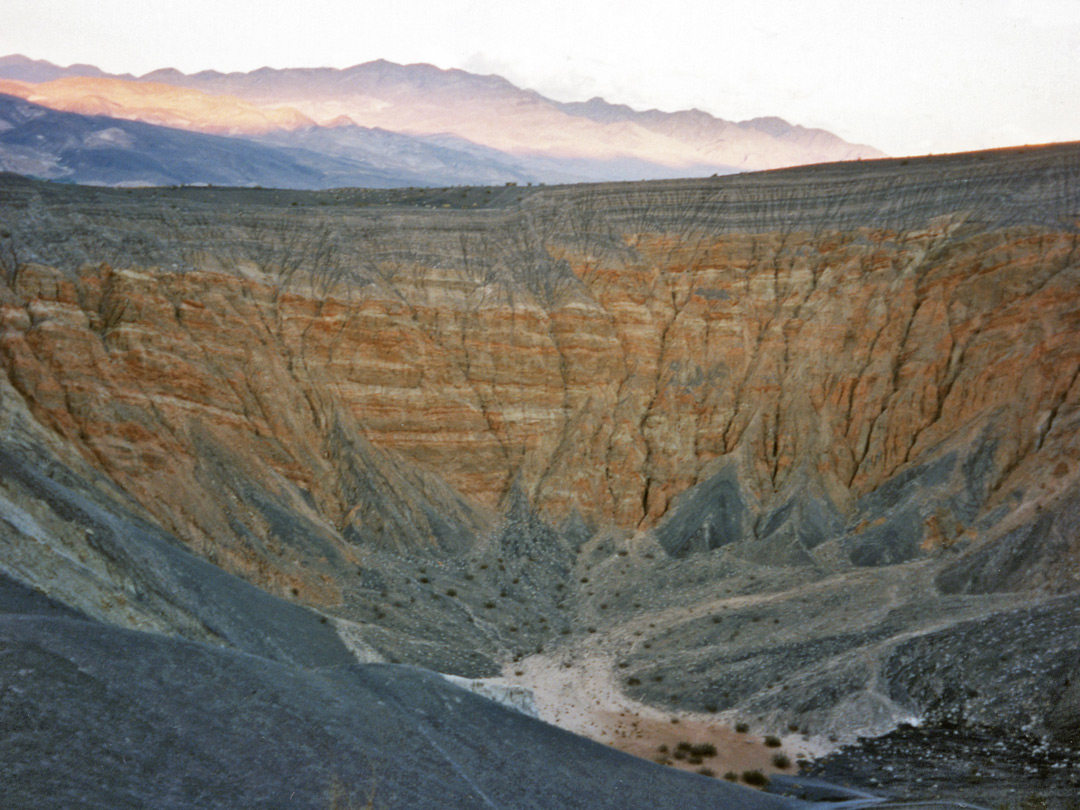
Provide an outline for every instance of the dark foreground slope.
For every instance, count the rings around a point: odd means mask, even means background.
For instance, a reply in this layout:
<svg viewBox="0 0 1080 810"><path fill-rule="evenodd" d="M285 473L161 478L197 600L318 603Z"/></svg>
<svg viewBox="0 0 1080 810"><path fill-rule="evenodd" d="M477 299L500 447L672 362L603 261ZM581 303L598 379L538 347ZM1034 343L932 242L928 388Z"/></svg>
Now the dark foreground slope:
<svg viewBox="0 0 1080 810"><path fill-rule="evenodd" d="M59 808L327 808L352 797L354 807L405 808L645 808L723 807L735 810L786 810L800 803L706 778L678 773L590 742L461 690L433 673L407 667L357 664L305 669L240 652L112 627L84 618L0 577L0 759L5 763L0 798L8 810Z"/></svg>

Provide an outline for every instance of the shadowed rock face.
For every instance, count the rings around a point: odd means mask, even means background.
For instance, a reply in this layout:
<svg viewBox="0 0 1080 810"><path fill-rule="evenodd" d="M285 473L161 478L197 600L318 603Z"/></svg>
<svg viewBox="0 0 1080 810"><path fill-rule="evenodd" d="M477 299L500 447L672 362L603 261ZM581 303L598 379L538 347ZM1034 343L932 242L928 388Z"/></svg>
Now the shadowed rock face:
<svg viewBox="0 0 1080 810"><path fill-rule="evenodd" d="M764 730L796 725L846 738L935 712L944 699L926 662L1009 634L1043 675L1007 689L995 662L947 666L958 695L980 678L998 686L966 708L983 723L1013 722L1041 689L1053 691L1067 716L1076 657L1061 643L1054 605L1072 604L1080 573L1076 512L1080 354L1080 148L1068 145L933 159L828 166L711 180L560 188L294 192L194 189L118 191L56 187L4 177L0 353L4 570L99 619L245 648L206 616L191 582L161 582L157 569L205 559L273 594L325 610L352 651L477 677L528 655L607 655L627 692L651 704L752 718ZM1055 721L1035 707L1029 729L1051 731Z"/></svg>

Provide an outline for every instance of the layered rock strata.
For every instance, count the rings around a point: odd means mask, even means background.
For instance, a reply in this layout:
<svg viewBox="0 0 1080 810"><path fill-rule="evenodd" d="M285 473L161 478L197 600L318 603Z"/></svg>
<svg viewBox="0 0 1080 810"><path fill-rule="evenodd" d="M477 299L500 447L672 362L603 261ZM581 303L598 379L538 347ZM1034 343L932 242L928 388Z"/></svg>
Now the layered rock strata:
<svg viewBox="0 0 1080 810"><path fill-rule="evenodd" d="M814 546L858 513L857 534L872 532L886 505L859 501L904 472L911 478L932 461L940 484L962 478L961 508L909 516L922 527L885 556L907 559L932 546L979 538L978 517L1014 497L1036 502L1056 496L1074 479L1080 454L1070 420L1078 393L1076 231L1068 216L1073 153L1011 156L1012 183L1029 192L1062 177L1057 221L1039 211L985 211L985 194L963 191L993 182L1005 157L945 185L955 199L920 199L924 173L895 162L864 174L871 191L892 182L894 215L874 208L856 211L861 185L808 172L724 181L542 192L513 211L433 214L358 211L342 199L333 207L266 204L216 210L213 191L195 198L150 191L159 219L110 227L130 196L101 207L48 205L34 187L6 202L8 222L30 229L21 207L33 201L57 231L97 230L81 252L113 259L71 270L28 263L4 292L4 360L11 380L42 423L62 434L164 522L192 540L232 536L218 471L238 463L268 496L340 533L410 545L463 546L515 485L543 513L556 519L576 511L591 528L647 529L665 520L679 495L727 469L738 484L724 508L665 544L680 549L692 528L705 548L765 535L810 491L820 526L801 545ZM436 512L394 521L403 505L371 505L391 491L412 505L430 499ZM122 255L134 231L150 250L136 262ZM373 495L362 492L374 467L383 480Z"/></svg>
<svg viewBox="0 0 1080 810"><path fill-rule="evenodd" d="M882 690L881 681L937 647L898 647L909 633L929 635L1077 589L1080 549L1075 528L1080 360L1080 147L1066 146L934 159L838 165L711 180L560 188L291 192L215 189L67 189L6 176L0 189L0 347L4 446L34 473L4 473L3 496L28 516L1 522L20 579L60 591L110 562L79 531L85 520L34 482L66 468L103 502L272 593L334 612L381 654L469 675L494 674L495 662L590 638L587 628L605 627L641 698L670 704L673 693L641 682L658 665L695 706L753 710L776 721L791 709L766 671L778 659L779 674L816 697L799 711L826 727L853 726L843 707L885 707L867 726L879 730L924 704L918 683ZM841 603L867 626L845 635L835 616L777 640L745 631L758 610L783 622L804 599L824 609ZM167 622L168 609L79 605L93 615L128 623ZM736 625L712 627L711 610L734 610ZM1053 664L1058 692L1073 665L1058 655ZM741 691L722 684L742 667L753 676Z"/></svg>

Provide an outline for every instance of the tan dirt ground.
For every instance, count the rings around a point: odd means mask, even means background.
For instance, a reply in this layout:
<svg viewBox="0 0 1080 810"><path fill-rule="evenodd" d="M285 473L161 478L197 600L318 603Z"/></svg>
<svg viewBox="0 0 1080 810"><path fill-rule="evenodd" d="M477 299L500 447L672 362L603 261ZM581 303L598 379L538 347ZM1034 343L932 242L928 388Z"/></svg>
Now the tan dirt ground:
<svg viewBox="0 0 1080 810"><path fill-rule="evenodd" d="M609 745L627 753L691 771L706 767L719 777L730 770L740 774L744 771L758 769L766 773L794 772L794 764L784 771L772 764L772 757L779 752L786 753L793 763L798 758L811 758L822 753L798 735L784 736L782 748L765 747L762 736L735 732L730 717L684 712L668 712L633 701L619 690L612 675L612 662L601 656L582 657L533 655L504 669L505 681L532 689L540 719L572 732ZM670 758L681 740L694 744L709 742L716 747L718 753L698 765ZM663 744L669 749L665 755L659 749Z"/></svg>

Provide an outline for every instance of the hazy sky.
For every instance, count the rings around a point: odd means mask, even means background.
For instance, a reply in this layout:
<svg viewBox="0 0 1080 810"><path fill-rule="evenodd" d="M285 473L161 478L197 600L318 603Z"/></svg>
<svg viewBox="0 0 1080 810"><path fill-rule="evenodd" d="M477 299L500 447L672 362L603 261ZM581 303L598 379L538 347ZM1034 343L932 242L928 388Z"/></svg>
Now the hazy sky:
<svg viewBox="0 0 1080 810"><path fill-rule="evenodd" d="M597 95L638 108L682 109L696 107L730 120L776 114L798 124L825 127L851 141L869 143L895 156L1080 139L1080 0L665 0L661 2L598 0L379 0L0 0L0 54L19 53L63 64L86 62L114 72L144 73L156 68L248 70L263 66L346 66L379 58L497 74L559 100L583 100Z"/></svg>

